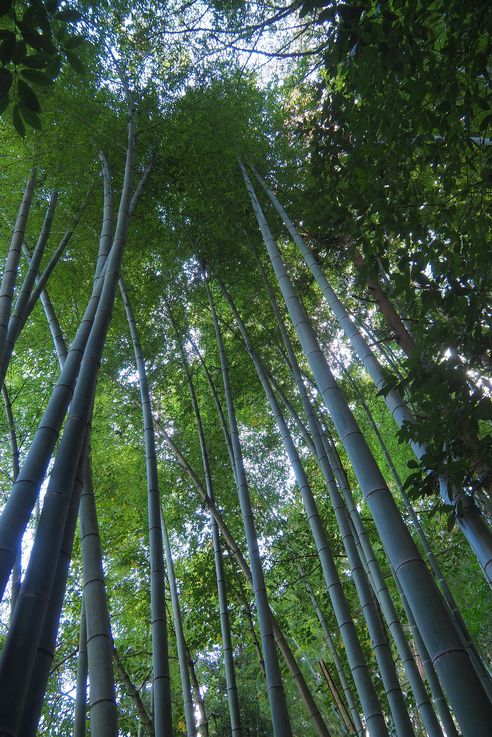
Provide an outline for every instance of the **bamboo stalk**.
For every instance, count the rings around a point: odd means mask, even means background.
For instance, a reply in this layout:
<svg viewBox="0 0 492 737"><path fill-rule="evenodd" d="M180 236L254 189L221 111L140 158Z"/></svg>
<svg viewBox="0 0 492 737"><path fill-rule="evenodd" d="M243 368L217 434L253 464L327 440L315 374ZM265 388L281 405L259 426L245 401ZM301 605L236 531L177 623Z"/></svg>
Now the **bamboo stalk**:
<svg viewBox="0 0 492 737"><path fill-rule="evenodd" d="M292 286L248 176L243 167L243 175L266 246L294 326L326 406L346 450L370 509L385 550L397 574L434 665L466 737L487 737L488 726L492 721L492 705L455 630L453 622L397 508L373 456L326 362L308 318Z"/></svg>

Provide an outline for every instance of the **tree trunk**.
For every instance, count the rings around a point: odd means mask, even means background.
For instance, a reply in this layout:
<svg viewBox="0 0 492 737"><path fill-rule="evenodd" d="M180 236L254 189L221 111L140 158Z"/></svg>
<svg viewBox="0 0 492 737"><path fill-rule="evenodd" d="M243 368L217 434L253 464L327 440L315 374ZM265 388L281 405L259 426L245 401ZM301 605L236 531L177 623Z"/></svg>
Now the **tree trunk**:
<svg viewBox="0 0 492 737"><path fill-rule="evenodd" d="M411 357L415 350L415 342L405 326L403 322L377 280L372 274L368 273L362 278L364 278L371 293L377 301L381 311L394 334L396 341L408 357ZM365 262L359 250L355 248L354 261L355 265L361 270L365 268Z"/></svg>

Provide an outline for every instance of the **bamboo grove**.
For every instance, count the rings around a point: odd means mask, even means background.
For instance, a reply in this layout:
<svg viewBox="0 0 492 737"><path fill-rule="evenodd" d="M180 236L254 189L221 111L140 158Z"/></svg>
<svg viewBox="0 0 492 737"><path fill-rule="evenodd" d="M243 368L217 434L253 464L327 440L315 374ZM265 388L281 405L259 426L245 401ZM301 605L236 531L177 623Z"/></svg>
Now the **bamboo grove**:
<svg viewBox="0 0 492 737"><path fill-rule="evenodd" d="M4 408L1 449L0 579L1 583L0 734L9 737L45 735L235 737L489 737L492 733L491 617L492 547L489 335L490 266L483 247L490 235L490 195L484 173L491 160L484 113L478 112L479 132L439 124L440 105L425 137L392 75L426 74L435 48L425 37L454 38L472 27L466 8L436 2L431 20L399 8L326 4L290 4L274 15L267 3L252 9L216 5L80 7L75 16L54 5L16 22L26 48L12 58L13 80L27 46L51 24L72 68L59 65L44 94L37 89L43 77L30 75L44 106L29 123L22 86L16 88L14 126L1 121L2 271L0 289L0 380ZM395 70L378 45L383 23L396 37L405 23L417 32L426 23L420 72L406 70L405 43ZM273 82L248 69L257 30L295 39L269 55L291 66ZM485 36L473 27L479 83L444 65L437 97L451 75L473 112L483 110ZM369 75L385 75L388 99L377 89L366 97ZM409 130L391 123L399 105L408 112ZM93 46L72 40L59 24L87 34ZM417 205L409 215L406 170ZM384 172L368 184L373 158ZM218 43L226 27L236 40Z"/></svg>

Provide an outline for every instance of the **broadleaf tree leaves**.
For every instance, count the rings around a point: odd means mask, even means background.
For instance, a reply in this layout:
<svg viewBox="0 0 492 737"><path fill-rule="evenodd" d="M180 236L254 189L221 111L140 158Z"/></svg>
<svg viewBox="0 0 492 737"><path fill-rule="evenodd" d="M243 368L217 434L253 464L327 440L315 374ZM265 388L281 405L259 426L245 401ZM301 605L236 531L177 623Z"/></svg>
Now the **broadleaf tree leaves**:
<svg viewBox="0 0 492 737"><path fill-rule="evenodd" d="M64 48L67 50L71 50L81 46L85 41L84 37L78 35L74 35L67 38L63 43Z"/></svg>
<svg viewBox="0 0 492 737"><path fill-rule="evenodd" d="M72 8L64 8L57 12L54 17L58 20L63 21L70 23L76 23L82 20L81 14L76 10Z"/></svg>
<svg viewBox="0 0 492 737"><path fill-rule="evenodd" d="M11 0L0 0L0 16L6 19L7 28L0 28L0 66L3 72L0 84L0 97L3 113L10 103L36 114L41 110L36 88L49 88L60 73L65 59L78 74L86 75L86 68L79 56L72 51L84 45L84 38L79 34L67 35L66 25L78 23L81 19L79 11L69 7L58 9L59 3L55 0L33 0L25 6L24 13L19 7L17 14L10 13L13 5ZM14 126L24 136L23 126L19 110L11 115ZM27 114L23 117L27 124L37 128L40 119ZM15 73L21 76L11 93L12 77Z"/></svg>
<svg viewBox="0 0 492 737"><path fill-rule="evenodd" d="M47 53L39 52L34 54L28 55L23 61L23 65L30 68L35 69L43 69L50 63L50 57Z"/></svg>
<svg viewBox="0 0 492 737"><path fill-rule="evenodd" d="M12 84L13 76L11 72L6 68L2 68L0 71L0 98L6 97L8 94Z"/></svg>
<svg viewBox="0 0 492 737"><path fill-rule="evenodd" d="M66 54L67 59L70 65L76 72L82 76L85 76L87 72L86 68L80 57L71 50L67 49Z"/></svg>
<svg viewBox="0 0 492 737"><path fill-rule="evenodd" d="M22 137L24 137L26 132L25 126L20 113L20 109L18 105L14 105L12 112L12 119L14 127L18 134Z"/></svg>
<svg viewBox="0 0 492 737"><path fill-rule="evenodd" d="M52 82L52 77L48 73L35 69L22 69L21 71L22 77L33 83L34 83L43 87L49 86Z"/></svg>
<svg viewBox="0 0 492 737"><path fill-rule="evenodd" d="M40 131L41 127L41 120L38 114L21 103L19 105L19 109L24 120L29 126Z"/></svg>
<svg viewBox="0 0 492 737"><path fill-rule="evenodd" d="M19 79L17 83L17 89L20 100L24 106L36 113L40 112L40 105L39 100L37 96L33 90L27 83L20 79Z"/></svg>
<svg viewBox="0 0 492 737"><path fill-rule="evenodd" d="M3 62L5 64L10 63L13 59L14 54L16 45L15 34L9 31L5 36L0 44L0 62Z"/></svg>

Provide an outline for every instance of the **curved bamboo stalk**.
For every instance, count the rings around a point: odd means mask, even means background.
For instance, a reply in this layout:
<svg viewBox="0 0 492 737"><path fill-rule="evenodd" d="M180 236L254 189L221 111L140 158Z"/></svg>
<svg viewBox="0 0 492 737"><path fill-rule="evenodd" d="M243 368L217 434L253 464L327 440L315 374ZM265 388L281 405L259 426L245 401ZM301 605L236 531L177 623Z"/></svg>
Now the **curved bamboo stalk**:
<svg viewBox="0 0 492 737"><path fill-rule="evenodd" d="M338 386L321 351L313 329L288 276L246 171L242 166L243 175L264 240L285 301L298 336L326 406L346 450L370 509L383 545L399 579L439 677L466 737L486 737L492 718L492 705L457 634L452 620L386 485L385 481L345 399Z"/></svg>

